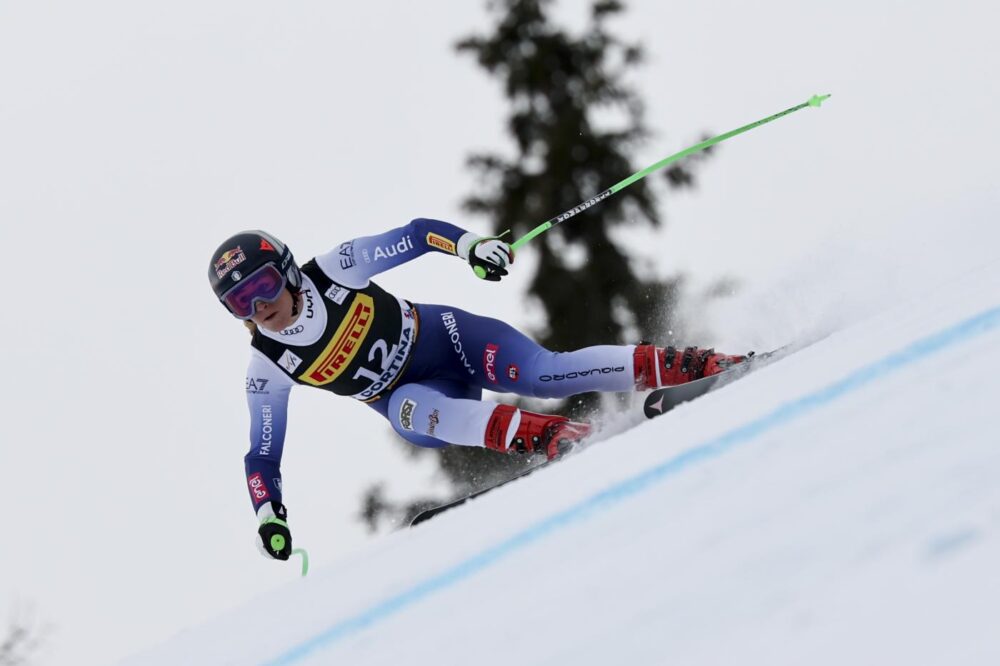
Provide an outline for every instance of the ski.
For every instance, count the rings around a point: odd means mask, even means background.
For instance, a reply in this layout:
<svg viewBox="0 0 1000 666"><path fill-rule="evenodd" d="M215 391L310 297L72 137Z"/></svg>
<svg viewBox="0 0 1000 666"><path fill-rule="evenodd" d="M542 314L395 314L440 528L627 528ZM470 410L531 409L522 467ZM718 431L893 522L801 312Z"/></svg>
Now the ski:
<svg viewBox="0 0 1000 666"><path fill-rule="evenodd" d="M736 365L718 374L678 385L653 390L645 397L643 409L644 415L649 419L661 416L680 404L690 401L736 380L754 370L783 356L793 350L790 344L770 351L752 355L744 362Z"/></svg>
<svg viewBox="0 0 1000 666"><path fill-rule="evenodd" d="M563 455L558 458L544 461L539 464L529 468L505 480L480 490L469 493L451 501L422 511L411 519L409 526L412 527L428 520L450 509L454 508L504 485L527 476L548 465L562 459Z"/></svg>

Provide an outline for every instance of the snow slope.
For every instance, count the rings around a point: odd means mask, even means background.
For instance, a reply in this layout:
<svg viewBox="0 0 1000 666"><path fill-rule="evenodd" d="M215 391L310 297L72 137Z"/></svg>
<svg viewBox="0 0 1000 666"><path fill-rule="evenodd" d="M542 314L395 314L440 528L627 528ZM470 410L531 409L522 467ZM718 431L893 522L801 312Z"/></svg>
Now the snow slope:
<svg viewBox="0 0 1000 666"><path fill-rule="evenodd" d="M1000 264L992 264L844 330L708 396L412 530L386 536L358 554L207 625L195 627L126 664L350 664L354 666L413 664L804 664L1000 664L1000 441L990 422L1000 403Z"/></svg>

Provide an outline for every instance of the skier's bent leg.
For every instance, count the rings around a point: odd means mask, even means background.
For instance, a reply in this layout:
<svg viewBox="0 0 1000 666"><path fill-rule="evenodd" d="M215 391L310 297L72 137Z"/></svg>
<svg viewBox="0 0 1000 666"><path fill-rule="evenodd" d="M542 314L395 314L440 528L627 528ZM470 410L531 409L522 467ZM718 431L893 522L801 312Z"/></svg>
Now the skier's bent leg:
<svg viewBox="0 0 1000 666"><path fill-rule="evenodd" d="M406 440L416 445L426 447L441 447L449 444L484 447L486 429L497 403L462 397L452 397L457 392L450 390L452 382L429 381L402 385L394 390L388 401L387 417L394 430Z"/></svg>
<svg viewBox="0 0 1000 666"><path fill-rule="evenodd" d="M476 384L485 389L535 397L563 397L587 391L631 391L635 386L633 367L634 346L601 345L569 352L553 352L546 349L510 325L499 320L440 305L420 305L423 339L418 342L416 352L419 357L412 365L420 367L444 363L456 379Z"/></svg>
<svg viewBox="0 0 1000 666"><path fill-rule="evenodd" d="M661 347L643 344L636 346L597 345L567 352L554 352L544 348L516 329L502 321L439 305L420 305L422 320L425 324L425 340L417 344L417 353L428 357L413 365L433 365L445 358L456 378L475 383L485 389L543 398L558 398L589 391L616 392L643 390L682 383L720 372L734 363L741 362L745 357L719 354L710 349Z"/></svg>
<svg viewBox="0 0 1000 666"><path fill-rule="evenodd" d="M530 395L545 398L563 397L587 391L618 392L650 389L683 383L721 372L732 365L744 361L747 357L721 354L713 350L690 347L680 350L670 347L663 348L647 344L633 346L593 346L570 352L552 352L542 349L536 353L530 366Z"/></svg>
<svg viewBox="0 0 1000 666"><path fill-rule="evenodd" d="M395 431L411 443L425 447L439 447L449 444L484 447L503 452L542 452L551 460L564 452L568 446L590 434L589 424L571 422L565 417L533 413L517 409L513 406L446 395L440 388L448 389L454 382L430 382L404 384L395 390L380 412L387 416Z"/></svg>

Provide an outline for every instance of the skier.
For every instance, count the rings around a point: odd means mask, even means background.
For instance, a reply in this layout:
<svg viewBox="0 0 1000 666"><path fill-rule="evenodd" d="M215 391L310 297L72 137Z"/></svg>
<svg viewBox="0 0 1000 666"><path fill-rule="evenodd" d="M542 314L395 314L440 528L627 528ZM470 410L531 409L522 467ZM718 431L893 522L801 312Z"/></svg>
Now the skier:
<svg viewBox="0 0 1000 666"><path fill-rule="evenodd" d="M502 452L543 452L550 460L590 433L590 425L554 415L539 414L481 399L482 389L545 398L563 397L582 392L647 390L713 375L746 358L691 347L681 350L645 344L630 346L595 346L563 353L549 351L505 323L444 305L415 304L392 295L369 280L374 276L431 251L458 256L487 280L500 281L514 260L510 246L498 238L482 237L440 220L417 218L408 225L377 235L348 241L298 267L288 247L265 231L246 231L228 238L213 254L208 274L214 293L231 314L245 322L253 334L245 388L251 417L250 449L244 461L249 492L259 523L257 547L268 557L286 561L292 550L280 474L289 390L297 384L309 385L363 401L387 419L399 436L420 447L441 447L450 444L485 447Z"/></svg>

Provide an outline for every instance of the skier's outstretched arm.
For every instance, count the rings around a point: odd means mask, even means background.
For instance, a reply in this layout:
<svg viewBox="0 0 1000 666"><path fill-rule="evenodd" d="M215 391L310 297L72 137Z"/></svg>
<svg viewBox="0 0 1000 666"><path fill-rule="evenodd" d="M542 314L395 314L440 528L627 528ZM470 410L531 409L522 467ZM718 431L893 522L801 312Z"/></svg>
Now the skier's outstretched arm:
<svg viewBox="0 0 1000 666"><path fill-rule="evenodd" d="M252 349L246 380L246 393L250 416L250 449L244 459L248 488L253 507L259 521L258 546L263 554L276 559L287 560L291 553L291 537L287 522L287 512L282 502L282 488L280 466L286 428L289 393L293 384L285 374L256 349Z"/></svg>
<svg viewBox="0 0 1000 666"><path fill-rule="evenodd" d="M483 237L446 222L425 218L416 218L407 225L373 236L361 237L342 243L330 252L316 257L317 264L335 282L351 288L364 288L373 276L412 260L431 251L458 256L473 266L481 268L486 279L497 280L507 274L506 267L514 260L510 246L498 239Z"/></svg>

